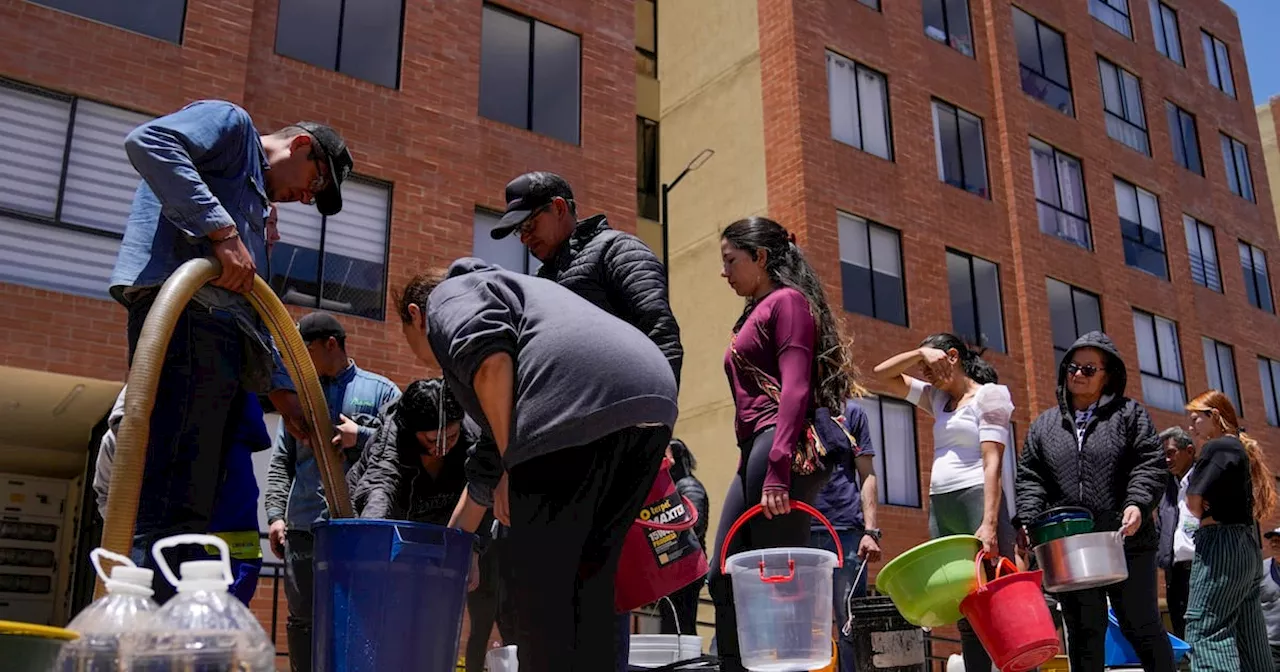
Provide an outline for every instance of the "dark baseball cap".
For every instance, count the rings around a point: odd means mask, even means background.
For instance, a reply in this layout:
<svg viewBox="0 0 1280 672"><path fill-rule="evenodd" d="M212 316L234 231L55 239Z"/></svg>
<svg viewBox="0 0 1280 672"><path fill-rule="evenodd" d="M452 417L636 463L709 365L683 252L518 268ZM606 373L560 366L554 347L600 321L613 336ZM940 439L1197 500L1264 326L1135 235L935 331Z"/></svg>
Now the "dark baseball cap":
<svg viewBox="0 0 1280 672"><path fill-rule="evenodd" d="M352 171L354 162L343 138L332 127L314 122L302 121L294 125L308 132L319 147L328 165L329 182L326 188L314 196L316 207L322 215L331 216L340 212L343 206L341 191L341 185Z"/></svg>
<svg viewBox="0 0 1280 672"><path fill-rule="evenodd" d="M313 312L300 319L297 327L304 342L308 343L331 337L342 339L346 337L345 330L339 321L331 314L324 312Z"/></svg>
<svg viewBox="0 0 1280 672"><path fill-rule="evenodd" d="M1276 537L1280 537L1280 527L1272 530L1265 533L1263 538L1270 539Z"/></svg>
<svg viewBox="0 0 1280 672"><path fill-rule="evenodd" d="M490 235L495 240L504 238L512 233L537 210L549 204L558 197L571 202L574 197L569 184L559 175L543 171L536 171L523 174L508 183L505 190L506 202L506 209L499 226L491 230Z"/></svg>

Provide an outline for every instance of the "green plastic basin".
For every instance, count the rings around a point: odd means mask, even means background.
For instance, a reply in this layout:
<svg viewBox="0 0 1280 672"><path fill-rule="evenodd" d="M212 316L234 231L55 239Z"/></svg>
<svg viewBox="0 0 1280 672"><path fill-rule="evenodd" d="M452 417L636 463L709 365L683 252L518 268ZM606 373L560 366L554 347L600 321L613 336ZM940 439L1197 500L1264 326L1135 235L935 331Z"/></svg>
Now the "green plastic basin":
<svg viewBox="0 0 1280 672"><path fill-rule="evenodd" d="M1093 532L1094 524L1093 520L1088 518L1070 519L1063 520L1029 530L1030 540L1033 546L1038 546L1064 537Z"/></svg>
<svg viewBox="0 0 1280 672"><path fill-rule="evenodd" d="M882 568L875 581L876 590L889 596L904 618L914 625L924 627L940 627L957 623L962 617L959 607L961 601L977 588L977 576L975 570L975 558L981 548L981 541L974 535L954 535L936 539L917 546L893 559Z"/></svg>
<svg viewBox="0 0 1280 672"><path fill-rule="evenodd" d="M0 660L5 660L5 665L1 668L7 672L49 672L53 667L64 642L79 637L75 632L59 628L7 621L0 621Z"/></svg>

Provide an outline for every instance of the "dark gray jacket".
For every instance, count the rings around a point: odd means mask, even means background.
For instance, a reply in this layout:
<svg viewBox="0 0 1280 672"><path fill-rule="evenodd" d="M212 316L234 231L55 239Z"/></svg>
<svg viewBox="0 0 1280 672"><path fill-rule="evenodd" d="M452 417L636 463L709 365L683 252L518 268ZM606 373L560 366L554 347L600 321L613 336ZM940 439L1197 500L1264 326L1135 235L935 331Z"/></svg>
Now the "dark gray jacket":
<svg viewBox="0 0 1280 672"><path fill-rule="evenodd" d="M645 243L635 236L610 228L604 215L596 215L581 221L568 239L548 262L539 269L538 276L557 282L598 307L634 326L647 335L660 349L669 362L678 386L680 378L683 354L678 326L669 304L666 274L662 263Z"/></svg>
<svg viewBox="0 0 1280 672"><path fill-rule="evenodd" d="M1127 379L1126 367L1111 339L1097 330L1081 336L1063 358L1058 373L1058 406L1044 411L1031 425L1018 466L1016 488L1018 522L1025 525L1043 511L1060 506L1082 506L1092 511L1096 531L1119 530L1124 508L1135 504L1143 515L1139 531L1125 542L1130 550L1155 550L1158 536L1151 516L1163 491L1167 471L1155 428L1144 406L1124 396ZM1083 447L1077 442L1074 415L1068 403L1065 371L1075 349L1093 347L1107 354L1109 382L1084 433Z"/></svg>
<svg viewBox="0 0 1280 672"><path fill-rule="evenodd" d="M673 427L677 416L676 386L673 374L660 350L646 335L554 282L500 269L473 257L453 262L444 281L431 293L426 310L428 339L449 388L469 416L479 424L486 438L494 435L473 388L474 375L490 355L506 352L515 362L515 406L503 465L508 469L527 460L565 448L584 445L623 429L647 423ZM474 486L469 492L477 503L488 505L489 494Z"/></svg>

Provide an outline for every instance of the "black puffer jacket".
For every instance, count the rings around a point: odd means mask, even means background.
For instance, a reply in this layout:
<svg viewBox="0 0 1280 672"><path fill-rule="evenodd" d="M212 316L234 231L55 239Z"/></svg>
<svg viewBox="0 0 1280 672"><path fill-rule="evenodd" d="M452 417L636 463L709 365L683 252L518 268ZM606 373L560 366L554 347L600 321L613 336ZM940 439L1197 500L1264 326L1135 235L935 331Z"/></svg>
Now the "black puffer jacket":
<svg viewBox="0 0 1280 672"><path fill-rule="evenodd" d="M1058 406L1042 412L1030 428L1018 466L1016 489L1018 522L1024 525L1048 509L1061 506L1082 506L1092 511L1096 531L1119 530L1124 508L1135 504L1143 514L1140 530L1125 542L1130 550L1155 550L1158 535L1151 513L1158 503L1165 483L1166 469L1155 428L1144 406L1124 396L1127 379L1126 367L1112 341L1104 333L1094 331L1080 337L1064 357L1058 371ZM1109 381L1086 429L1082 448L1077 440L1074 411L1069 407L1065 372L1074 350L1086 347L1096 348L1107 354Z"/></svg>
<svg viewBox="0 0 1280 672"><path fill-rule="evenodd" d="M603 215L596 215L579 222L572 234L551 259L540 268L538 275L562 285L602 309L632 325L647 335L661 350L671 365L678 385L680 377L683 354L678 326L668 301L668 288L664 268L661 262L645 243L633 235L611 229Z"/></svg>

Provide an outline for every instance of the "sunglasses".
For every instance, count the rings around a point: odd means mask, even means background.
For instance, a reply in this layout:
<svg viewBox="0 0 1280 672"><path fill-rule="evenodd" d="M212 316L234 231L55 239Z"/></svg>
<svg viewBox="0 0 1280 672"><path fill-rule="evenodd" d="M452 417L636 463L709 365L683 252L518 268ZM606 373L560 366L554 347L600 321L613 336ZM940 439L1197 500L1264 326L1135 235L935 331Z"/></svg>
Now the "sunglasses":
<svg viewBox="0 0 1280 672"><path fill-rule="evenodd" d="M523 236L532 232L535 226L536 220L540 215L546 212L552 207L553 203L549 203L536 209L522 222L516 227L515 232L517 236Z"/></svg>
<svg viewBox="0 0 1280 672"><path fill-rule="evenodd" d="M1095 365L1087 364L1082 366L1073 362L1068 364L1066 369L1069 375L1073 375L1080 374L1086 378L1090 378L1100 372L1106 370L1093 366Z"/></svg>

